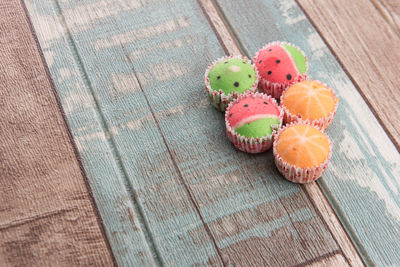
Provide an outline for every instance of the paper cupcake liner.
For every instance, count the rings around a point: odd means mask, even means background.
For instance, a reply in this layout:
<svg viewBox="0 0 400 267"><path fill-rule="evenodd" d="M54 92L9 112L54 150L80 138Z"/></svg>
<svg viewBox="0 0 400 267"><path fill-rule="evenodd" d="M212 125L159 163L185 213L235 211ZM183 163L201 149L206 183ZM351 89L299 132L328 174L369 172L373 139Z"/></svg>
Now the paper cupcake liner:
<svg viewBox="0 0 400 267"><path fill-rule="evenodd" d="M244 93L251 92L256 92L258 88L258 85L260 77L257 68L247 57L240 55L236 56L228 56L220 58L215 61L210 65L208 67L205 73L205 81L206 89L210 103L219 110L224 111L226 110L226 108L232 100L237 98L241 93L237 92L233 92L227 95L221 90L216 91L211 88L210 83L208 76L210 71L214 66L220 62L225 60L234 58L241 59L253 66L255 73L255 80L251 88L247 89Z"/></svg>
<svg viewBox="0 0 400 267"><path fill-rule="evenodd" d="M260 79L258 87L259 91L278 99L280 98L284 90L296 83L303 81L307 79L307 74L303 74L303 75L298 76L295 80L289 83L283 83L285 84L271 82L260 77Z"/></svg>
<svg viewBox="0 0 400 267"><path fill-rule="evenodd" d="M234 100L230 103L225 114L225 118L226 130L228 138L234 145L235 147L244 152L251 153L260 153L265 151L272 147L274 134L282 125L283 117L283 113L275 99L268 95L261 93L257 92L255 93L249 93L241 94ZM280 112L279 119L280 123L278 127L274 130L272 134L268 136L254 138L254 137L249 138L249 137L242 136L234 131L234 130L230 125L228 118L229 110L234 104L238 103L241 99L249 97L249 96L260 97L268 101L270 101L275 105L276 105Z"/></svg>
<svg viewBox="0 0 400 267"><path fill-rule="evenodd" d="M277 144L276 140L278 140L281 133L286 129L292 126L302 124L306 124L311 126L319 130L321 130L317 127L303 122L295 122L297 123L292 123L279 129L276 133L274 138L273 149L274 161L277 168L280 173L288 180L294 183L298 183L302 184L307 183L314 181L320 177L321 177L323 173L327 167L331 157L332 151L332 143L328 136L324 132L320 131L327 137L329 144L329 153L327 158L324 162L317 166L312 168L303 168L297 167L289 163L282 158L279 154L276 149Z"/></svg>
<svg viewBox="0 0 400 267"><path fill-rule="evenodd" d="M256 59L261 51L266 48L273 45L281 45L283 44L292 46L296 48L302 53L306 60L306 71L302 74L301 74L292 81L291 82L279 83L272 82L265 79L260 76L260 80L258 86L259 91L260 91L273 97L277 99L279 99L285 89L289 87L293 84L307 79L307 75L309 68L309 63L308 59L303 51L297 46L288 42L274 41L269 43L268 43L261 48L256 54L253 59L253 62L256 62Z"/></svg>
<svg viewBox="0 0 400 267"><path fill-rule="evenodd" d="M281 107L284 113L284 121L286 124L289 123L298 122L303 121L301 122L307 123L314 126L316 126L321 129L319 130L325 131L327 128L331 123L336 113L338 106L339 99L337 98L333 89L322 82L318 80L313 80L320 83L327 87L331 93L335 101L335 106L333 111L329 113L329 115L325 117L318 119L310 120L312 119L302 119L300 115L296 115L291 113L284 105L283 96L288 88L283 92L280 101Z"/></svg>

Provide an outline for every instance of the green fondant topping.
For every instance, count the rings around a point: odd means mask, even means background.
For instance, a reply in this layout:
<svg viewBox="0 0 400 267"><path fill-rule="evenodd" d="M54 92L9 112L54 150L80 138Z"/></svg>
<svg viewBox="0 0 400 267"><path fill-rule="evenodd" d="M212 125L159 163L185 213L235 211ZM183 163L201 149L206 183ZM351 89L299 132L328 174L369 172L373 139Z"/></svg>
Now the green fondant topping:
<svg viewBox="0 0 400 267"><path fill-rule="evenodd" d="M224 60L215 65L210 71L208 76L210 81L210 85L213 90L218 91L220 88L226 95L235 91L242 93L247 90L251 88L255 81L255 71L252 65L246 62L242 59L237 59L233 58Z"/></svg>
<svg viewBox="0 0 400 267"><path fill-rule="evenodd" d="M289 53L292 57L295 62L295 63L300 74L302 74L307 71L306 57L302 54L302 52L297 49L297 48L293 46L287 45L282 44L282 45Z"/></svg>
<svg viewBox="0 0 400 267"><path fill-rule="evenodd" d="M267 136L272 134L273 130L271 127L271 124L275 124L279 125L279 120L275 118L265 118L257 120L256 120L241 126L235 129L235 132L239 133L241 136L254 137L260 137Z"/></svg>

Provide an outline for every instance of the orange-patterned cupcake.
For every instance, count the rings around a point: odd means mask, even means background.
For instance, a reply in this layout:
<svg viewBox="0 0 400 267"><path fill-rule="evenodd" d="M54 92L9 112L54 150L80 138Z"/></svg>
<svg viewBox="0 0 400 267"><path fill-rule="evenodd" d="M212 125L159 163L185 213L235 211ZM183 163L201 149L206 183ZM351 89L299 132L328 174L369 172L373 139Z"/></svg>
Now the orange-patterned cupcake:
<svg viewBox="0 0 400 267"><path fill-rule="evenodd" d="M338 104L338 99L335 95L334 91L319 81L302 81L291 86L285 90L281 97L281 106L284 112L284 122L289 123L302 120L303 121L319 127L320 129L325 130L331 122L336 112Z"/></svg>
<svg viewBox="0 0 400 267"><path fill-rule="evenodd" d="M287 126L280 129L275 137L273 148L275 163L280 173L287 179L295 183L306 183L311 182L320 177L326 168L330 159L331 153L331 142L328 136L316 127L302 122L298 122Z"/></svg>

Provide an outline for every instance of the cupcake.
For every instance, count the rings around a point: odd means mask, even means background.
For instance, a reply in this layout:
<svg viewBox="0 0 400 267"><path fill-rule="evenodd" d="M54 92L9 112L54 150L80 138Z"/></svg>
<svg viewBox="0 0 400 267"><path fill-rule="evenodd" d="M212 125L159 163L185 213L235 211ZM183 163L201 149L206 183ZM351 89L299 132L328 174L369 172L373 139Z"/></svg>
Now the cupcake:
<svg viewBox="0 0 400 267"><path fill-rule="evenodd" d="M258 73L254 65L252 65L250 60L243 56L230 56L219 59L208 67L205 74L205 80L206 88L211 104L221 111L225 111L228 104L240 94L247 92L256 92L259 79Z"/></svg>
<svg viewBox="0 0 400 267"><path fill-rule="evenodd" d="M260 91L270 95L275 98L279 98L284 90L292 84L307 79L308 61L304 53L297 47L288 43L276 41L268 44L258 51L254 59L255 64L259 72L260 80L258 87Z"/></svg>
<svg viewBox="0 0 400 267"><path fill-rule="evenodd" d="M273 146L273 151L275 163L280 173L287 179L295 183L306 183L314 181L322 175L328 164L331 153L331 142L327 135L316 127L311 125L300 122L283 127L277 132Z"/></svg>
<svg viewBox="0 0 400 267"><path fill-rule="evenodd" d="M323 130L327 128L331 122L336 112L338 104L338 100L333 90L322 83L318 81L302 81L291 86L285 90L281 97L281 106L284 112L284 122L286 123L295 122L301 120L316 126Z"/></svg>
<svg viewBox="0 0 400 267"><path fill-rule="evenodd" d="M225 121L227 134L228 138L239 150L250 153L257 153L264 152L272 146L273 138L273 133L282 125L283 113L275 100L269 96L262 93L249 93L247 94L239 95L237 99L233 100L229 105L225 114Z"/></svg>

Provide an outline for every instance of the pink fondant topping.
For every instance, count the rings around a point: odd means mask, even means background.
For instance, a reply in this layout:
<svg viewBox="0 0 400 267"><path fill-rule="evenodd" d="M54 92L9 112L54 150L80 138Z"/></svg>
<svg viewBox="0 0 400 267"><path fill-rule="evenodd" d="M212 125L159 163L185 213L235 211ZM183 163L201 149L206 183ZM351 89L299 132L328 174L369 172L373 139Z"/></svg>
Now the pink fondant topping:
<svg viewBox="0 0 400 267"><path fill-rule="evenodd" d="M276 105L275 105L269 100L264 99L260 97L249 96L242 99L237 103L232 106L229 111L228 117L228 121L231 127L234 128L240 127L240 126L255 120L268 117L274 117L279 118L280 113Z"/></svg>
<svg viewBox="0 0 400 267"><path fill-rule="evenodd" d="M279 83L283 83L290 82L294 81L300 74L294 61L290 55L282 46L278 45L271 45L259 52L255 63L259 71L261 77L271 82Z"/></svg>

